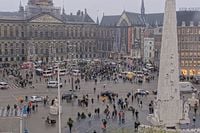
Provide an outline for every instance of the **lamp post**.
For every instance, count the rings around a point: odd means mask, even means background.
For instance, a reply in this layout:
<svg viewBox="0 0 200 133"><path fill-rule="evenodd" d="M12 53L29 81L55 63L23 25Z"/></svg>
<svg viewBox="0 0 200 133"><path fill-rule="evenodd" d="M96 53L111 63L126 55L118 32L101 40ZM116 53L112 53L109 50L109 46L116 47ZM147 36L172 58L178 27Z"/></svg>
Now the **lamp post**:
<svg viewBox="0 0 200 133"><path fill-rule="evenodd" d="M59 63L58 65L58 70L57 74L58 82L58 133L61 133L61 102L60 99L61 101L60 90L60 72ZM54 47L53 51L54 57L54 61L56 61L56 50L54 40L52 43L53 49Z"/></svg>
<svg viewBox="0 0 200 133"><path fill-rule="evenodd" d="M58 64L58 76L57 74L58 78L58 107L59 105L58 109L58 113L59 117L58 115L59 124L58 122L59 127L57 128L59 128L59 132L57 133L61 133L61 103L60 99L61 101L60 92L60 69Z"/></svg>
<svg viewBox="0 0 200 133"><path fill-rule="evenodd" d="M76 48L76 45L69 45L70 47L71 57L71 61L74 57L74 48ZM72 74L71 78L71 82L72 92L73 95L74 89L74 79Z"/></svg>

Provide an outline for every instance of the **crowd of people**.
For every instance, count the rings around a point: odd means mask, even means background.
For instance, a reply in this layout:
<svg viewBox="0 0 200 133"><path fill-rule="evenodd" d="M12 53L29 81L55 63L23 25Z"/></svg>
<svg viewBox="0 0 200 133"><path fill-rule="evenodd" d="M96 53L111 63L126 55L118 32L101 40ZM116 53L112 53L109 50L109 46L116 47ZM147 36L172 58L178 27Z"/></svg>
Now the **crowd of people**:
<svg viewBox="0 0 200 133"><path fill-rule="evenodd" d="M77 77L70 75L63 77L61 77L61 81L64 81L65 84L74 84L72 89L73 93L78 94L78 98L75 100L73 105L78 106L81 108L87 108L92 105L94 105L95 109L84 112L77 112L77 119L73 121L70 117L67 124L69 127L71 133L74 123L87 119L91 121L94 120L101 121L101 127L104 132L107 128L112 120L117 120L120 125L126 124L126 117L129 111L131 111L135 126L135 130L137 130L140 123L139 114L141 107L142 109L143 103L141 96L136 96L132 91L123 96L119 96L119 94L113 95L101 96L101 93L97 93L97 88L98 90L101 88L98 88L99 84L103 85L102 89L106 89L104 82L109 82L116 86L118 82L125 83L139 83L139 80L144 80L142 81L148 83L154 80L154 75L148 75L148 79L145 79L147 76L143 78L136 76L129 80L126 76L122 77L118 76L120 72L119 73L119 68L110 64L101 65L97 66L92 66L88 68L82 68L81 75ZM17 75L17 79L14 81L22 87L22 88L27 86L28 83L29 85L31 80L32 82L34 73L29 71L25 72L25 76L21 75L20 71L16 70ZM38 103L33 103L27 100L29 98L25 98L25 100L20 102L24 105L21 109L26 106L26 111L28 115L38 110ZM93 96L86 94L83 95L79 93L82 87L80 82L84 82L94 84L93 90L94 92ZM44 96L43 103L44 107L51 106L53 101L48 96ZM47 81L52 79L56 79L58 77L53 77L47 78L39 77L35 77L36 83L39 82ZM149 105L149 113L153 113L153 101ZM9 70L5 69L4 76L6 76L10 74ZM98 106L101 105L107 106L103 109ZM73 81L71 77L75 78ZM51 104L48 103L51 101Z"/></svg>

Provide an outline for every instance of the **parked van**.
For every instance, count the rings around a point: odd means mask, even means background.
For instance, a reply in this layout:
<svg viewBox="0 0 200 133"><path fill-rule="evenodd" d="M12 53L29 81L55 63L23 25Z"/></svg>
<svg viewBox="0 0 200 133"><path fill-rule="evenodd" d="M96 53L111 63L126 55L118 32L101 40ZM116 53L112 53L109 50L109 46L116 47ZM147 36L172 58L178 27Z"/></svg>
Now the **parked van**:
<svg viewBox="0 0 200 133"><path fill-rule="evenodd" d="M80 76L81 74L80 70L78 70L74 69L73 71L72 69L72 75L76 76Z"/></svg>
<svg viewBox="0 0 200 133"><path fill-rule="evenodd" d="M197 90L192 84L191 82L179 82L180 92L196 92Z"/></svg>
<svg viewBox="0 0 200 133"><path fill-rule="evenodd" d="M58 81L49 81L47 84L47 88L58 88ZM62 87L62 83L60 83L60 87Z"/></svg>
<svg viewBox="0 0 200 133"><path fill-rule="evenodd" d="M43 71L43 76L45 77L49 77L54 75L52 74L54 74L52 70L45 70L47 71Z"/></svg>

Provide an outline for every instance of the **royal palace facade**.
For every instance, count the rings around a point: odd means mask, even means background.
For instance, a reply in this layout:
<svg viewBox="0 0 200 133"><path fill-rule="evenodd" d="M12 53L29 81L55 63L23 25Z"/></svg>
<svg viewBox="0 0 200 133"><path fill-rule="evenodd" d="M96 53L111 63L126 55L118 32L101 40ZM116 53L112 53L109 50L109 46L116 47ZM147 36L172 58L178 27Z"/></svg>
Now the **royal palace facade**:
<svg viewBox="0 0 200 133"><path fill-rule="evenodd" d="M98 24L94 22L88 14L86 9L83 11L78 11L76 15L71 14L67 15L63 9L61 14L61 9L57 7L54 7L52 0L29 0L27 6L24 8L20 3L19 11L15 12L0 12L0 64L10 63L21 62L29 60L41 60L45 62L49 62L54 60L56 57L56 60L65 60L79 58L85 58L83 59L92 58L104 58L108 56L112 49L112 36L110 28L101 28Z"/></svg>

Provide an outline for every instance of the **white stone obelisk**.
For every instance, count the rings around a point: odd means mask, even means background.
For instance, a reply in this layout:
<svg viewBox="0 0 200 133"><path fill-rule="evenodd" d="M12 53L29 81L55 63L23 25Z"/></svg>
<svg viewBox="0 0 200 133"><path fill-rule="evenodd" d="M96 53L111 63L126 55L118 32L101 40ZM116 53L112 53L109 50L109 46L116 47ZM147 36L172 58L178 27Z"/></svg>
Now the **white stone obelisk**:
<svg viewBox="0 0 200 133"><path fill-rule="evenodd" d="M181 99L180 100L179 81L179 58L178 51L177 32L177 28L176 7L176 0L166 0L165 6L164 21L162 37L161 53L160 58L160 66L158 83L157 94L157 99L155 107L155 110L153 118L153 123L156 125L162 125L166 127L176 127L184 117L183 116L183 103Z"/></svg>

